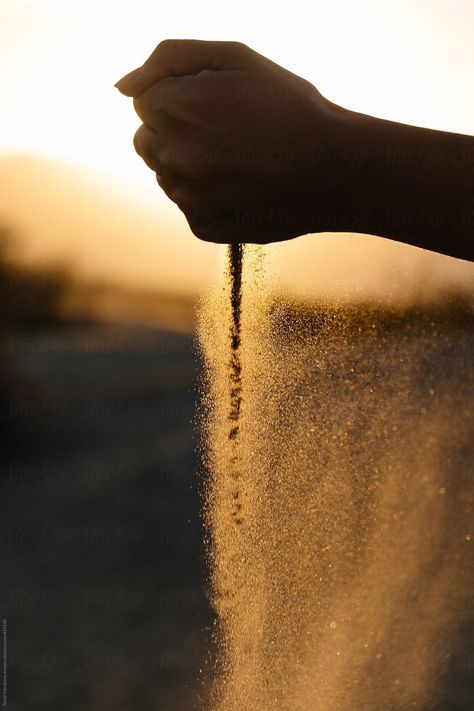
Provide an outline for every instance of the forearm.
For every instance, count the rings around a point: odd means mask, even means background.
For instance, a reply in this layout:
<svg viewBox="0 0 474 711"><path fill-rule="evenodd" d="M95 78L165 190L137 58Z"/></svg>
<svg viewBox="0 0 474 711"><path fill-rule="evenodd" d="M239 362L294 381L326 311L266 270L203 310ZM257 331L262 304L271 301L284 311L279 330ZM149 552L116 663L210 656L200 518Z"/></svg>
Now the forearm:
<svg viewBox="0 0 474 711"><path fill-rule="evenodd" d="M331 103L311 84L240 43L191 40L167 40L160 43L142 67L123 78L117 85L122 94L134 97L134 106L143 122L133 143L148 166L157 173L160 187L183 211L194 234L203 240L218 242L276 242L311 232L357 232L378 235L461 258L474 260L474 137L399 124L352 112Z"/></svg>
<svg viewBox="0 0 474 711"><path fill-rule="evenodd" d="M333 160L344 168L337 177L331 176L331 181L340 183L338 188L319 195L315 200L327 200L328 231L345 231L374 234L463 259L474 260L474 137L410 126L355 113L335 107L347 141L342 148L343 160L338 156ZM320 152L314 160L322 159L324 154ZM323 225L325 218L319 215Z"/></svg>

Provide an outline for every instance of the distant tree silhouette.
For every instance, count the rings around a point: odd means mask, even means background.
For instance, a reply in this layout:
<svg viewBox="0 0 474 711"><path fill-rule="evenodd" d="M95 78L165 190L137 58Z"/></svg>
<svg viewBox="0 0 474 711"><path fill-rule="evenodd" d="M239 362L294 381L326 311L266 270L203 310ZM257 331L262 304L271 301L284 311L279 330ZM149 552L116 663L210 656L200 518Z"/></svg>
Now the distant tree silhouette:
<svg viewBox="0 0 474 711"><path fill-rule="evenodd" d="M23 327L40 326L58 322L61 318L61 307L64 296L72 287L72 278L70 274L65 268L52 266L44 267L33 267L22 264L13 255L14 247L18 244L19 235L13 228L6 226L0 226L0 332L14 328Z"/></svg>
<svg viewBox="0 0 474 711"><path fill-rule="evenodd" d="M59 267L31 267L21 263L14 255L15 249L19 241L19 233L9 226L0 226L0 444L3 449L13 442L18 434L18 425L11 416L12 405L15 401L34 397L35 384L26 382L24 375L19 372L14 361L7 353L7 339L20 330L58 324L62 317L61 307L65 294L72 288L73 282L67 270Z"/></svg>

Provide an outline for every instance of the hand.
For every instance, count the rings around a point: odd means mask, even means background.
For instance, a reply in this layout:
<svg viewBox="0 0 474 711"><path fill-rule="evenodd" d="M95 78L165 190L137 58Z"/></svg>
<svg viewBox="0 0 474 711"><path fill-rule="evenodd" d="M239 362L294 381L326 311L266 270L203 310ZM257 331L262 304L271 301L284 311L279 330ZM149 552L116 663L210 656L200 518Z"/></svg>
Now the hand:
<svg viewBox="0 0 474 711"><path fill-rule="evenodd" d="M205 240L223 243L280 241L311 232L354 232L378 235L473 261L474 185L473 164L474 137L401 124L349 111L328 101L311 84L240 43L187 40L168 40L161 42L143 66L123 78L116 86L126 95L133 96L135 108L143 122L134 139L137 152L156 173L159 185L184 213L194 234Z"/></svg>
<svg viewBox="0 0 474 711"><path fill-rule="evenodd" d="M240 43L190 40L167 40L161 42L143 66L123 78L116 86L125 95L134 97L134 106L143 123L133 139L136 151L156 174L159 185L184 213L194 234L201 239L216 242L267 242L283 240L314 230L315 193L321 190L321 202L327 208L327 193L338 189L340 178L337 170L330 173L328 164L313 157L328 148L337 154L343 131L341 117L344 111L324 98L313 85Z"/></svg>

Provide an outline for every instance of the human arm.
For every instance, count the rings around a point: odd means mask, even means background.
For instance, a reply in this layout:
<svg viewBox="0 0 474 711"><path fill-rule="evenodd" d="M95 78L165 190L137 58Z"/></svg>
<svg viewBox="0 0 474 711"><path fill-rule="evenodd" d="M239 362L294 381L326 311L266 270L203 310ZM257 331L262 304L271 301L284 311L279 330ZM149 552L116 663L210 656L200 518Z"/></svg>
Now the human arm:
<svg viewBox="0 0 474 711"><path fill-rule="evenodd" d="M347 135L351 143L344 148L346 156L354 155L354 165L343 199L348 208L340 226L347 232L360 232L377 235L463 259L474 261L474 136L429 129L398 123L344 110L342 119L347 125Z"/></svg>
<svg viewBox="0 0 474 711"><path fill-rule="evenodd" d="M161 188L183 211L193 232L202 239L218 242L275 242L314 232L358 232L378 235L464 259L474 259L474 137L404 125L349 111L325 99L314 86L240 43L169 40L162 42L139 70L117 83L119 90L134 98L134 106L143 123L135 137L135 148L156 175Z"/></svg>

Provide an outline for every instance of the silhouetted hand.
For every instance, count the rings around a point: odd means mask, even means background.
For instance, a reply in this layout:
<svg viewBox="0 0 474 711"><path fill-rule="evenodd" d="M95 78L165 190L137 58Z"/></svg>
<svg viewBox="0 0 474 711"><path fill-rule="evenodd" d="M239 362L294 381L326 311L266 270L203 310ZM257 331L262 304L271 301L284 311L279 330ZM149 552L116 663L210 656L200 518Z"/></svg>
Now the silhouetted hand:
<svg viewBox="0 0 474 711"><path fill-rule="evenodd" d="M314 86L240 43L187 40L168 40L160 43L143 67L117 83L121 92L134 97L134 106L143 123L135 135L135 148L148 166L157 173L158 184L185 214L193 232L202 239L219 242L261 242L285 239L308 231L311 226L305 223L302 211L316 207L307 201L309 180L313 194L316 182L326 189L330 183L337 184L337 177L331 181L326 164L318 175L313 164L315 135L318 149L338 145L337 108L321 96Z"/></svg>
<svg viewBox="0 0 474 711"><path fill-rule="evenodd" d="M358 232L383 236L465 259L474 259L474 139L470 136L426 129L375 118L339 107L321 95L314 86L240 43L190 40L167 40L160 43L144 65L120 80L116 85L123 94L134 97L134 106L143 123L133 139L137 151L156 174L159 185L184 213L195 236L213 242L273 242L312 232Z"/></svg>

